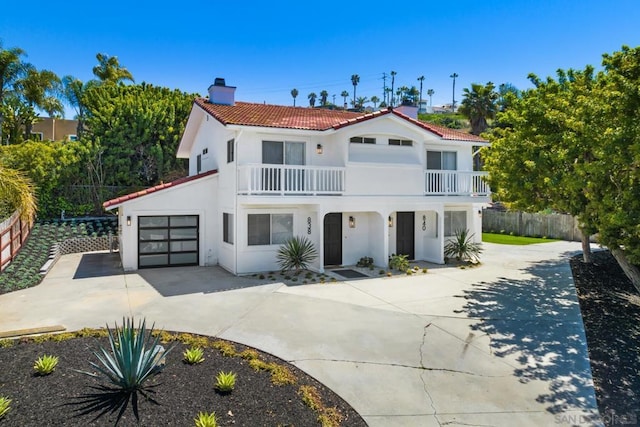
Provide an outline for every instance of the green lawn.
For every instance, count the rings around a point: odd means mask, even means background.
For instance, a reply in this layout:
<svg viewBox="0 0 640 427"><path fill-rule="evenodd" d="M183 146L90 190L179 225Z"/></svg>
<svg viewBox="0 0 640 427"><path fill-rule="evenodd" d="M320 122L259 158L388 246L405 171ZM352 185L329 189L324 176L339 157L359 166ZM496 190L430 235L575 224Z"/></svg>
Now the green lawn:
<svg viewBox="0 0 640 427"><path fill-rule="evenodd" d="M520 236L516 236L500 234L486 233L482 233L482 241L484 242L501 244L514 245L526 245L540 243L544 243L558 241L558 239L541 238Z"/></svg>

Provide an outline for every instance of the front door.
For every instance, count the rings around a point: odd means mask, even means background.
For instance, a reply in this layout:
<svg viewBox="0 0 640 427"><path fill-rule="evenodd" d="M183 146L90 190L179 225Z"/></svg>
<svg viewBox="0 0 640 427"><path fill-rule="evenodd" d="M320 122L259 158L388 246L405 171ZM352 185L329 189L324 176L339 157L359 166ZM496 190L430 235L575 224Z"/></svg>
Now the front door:
<svg viewBox="0 0 640 427"><path fill-rule="evenodd" d="M342 265L342 213L330 213L324 216L324 265Z"/></svg>
<svg viewBox="0 0 640 427"><path fill-rule="evenodd" d="M396 234L396 253L400 255L408 255L408 259L412 260L415 259L415 216L414 212L397 212L396 217L396 227L397 225Z"/></svg>

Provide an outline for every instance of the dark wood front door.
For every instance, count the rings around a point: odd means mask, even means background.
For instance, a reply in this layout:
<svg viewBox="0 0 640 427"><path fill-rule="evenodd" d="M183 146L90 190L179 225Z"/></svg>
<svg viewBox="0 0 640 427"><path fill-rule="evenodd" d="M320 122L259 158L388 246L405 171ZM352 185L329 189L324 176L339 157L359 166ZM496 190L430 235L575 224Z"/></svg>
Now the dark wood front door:
<svg viewBox="0 0 640 427"><path fill-rule="evenodd" d="M324 265L342 265L342 213L328 213L324 219Z"/></svg>
<svg viewBox="0 0 640 427"><path fill-rule="evenodd" d="M396 239L396 253L400 255L408 255L408 259L412 260L415 259L415 216L414 212L397 212L396 217L397 232Z"/></svg>

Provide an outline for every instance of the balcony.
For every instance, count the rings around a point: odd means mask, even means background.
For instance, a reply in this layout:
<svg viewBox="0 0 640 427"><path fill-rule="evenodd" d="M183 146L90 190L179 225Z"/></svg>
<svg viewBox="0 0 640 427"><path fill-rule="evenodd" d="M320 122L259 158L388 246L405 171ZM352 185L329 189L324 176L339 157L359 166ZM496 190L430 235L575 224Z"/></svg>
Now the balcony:
<svg viewBox="0 0 640 427"><path fill-rule="evenodd" d="M256 165L245 165L239 167L239 192L243 194L298 195L342 195L345 190L345 168L337 167L330 167L287 165L270 165L258 164Z"/></svg>
<svg viewBox="0 0 640 427"><path fill-rule="evenodd" d="M457 171L441 170L427 170L425 173L425 195L445 195L468 196L490 196L490 189L484 178L488 172Z"/></svg>

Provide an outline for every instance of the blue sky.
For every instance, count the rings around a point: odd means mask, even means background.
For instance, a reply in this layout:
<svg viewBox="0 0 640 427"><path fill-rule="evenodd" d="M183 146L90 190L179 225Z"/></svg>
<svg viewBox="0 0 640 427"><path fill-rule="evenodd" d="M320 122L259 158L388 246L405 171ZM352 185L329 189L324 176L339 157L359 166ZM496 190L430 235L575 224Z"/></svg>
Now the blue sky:
<svg viewBox="0 0 640 427"><path fill-rule="evenodd" d="M527 1L471 1L369 2L324 0L320 1L193 1L189 2L135 1L88 2L71 0L66 2L32 1L28 3L12 1L0 7L0 37L4 47L20 47L28 53L27 60L40 69L49 69L61 76L71 74L85 81L93 78L91 70L96 63L95 54L100 52L119 57L121 64L130 70L137 81L203 94L216 77L225 77L228 85L237 86L236 99L277 104L292 104L291 88L299 89L298 105L308 105L307 94L325 89L341 104L340 91L354 91L350 81L351 74L359 74L358 96L382 96L382 74L397 71L395 86L419 86L418 76L425 75L423 98L429 88L435 89L433 104L438 105L452 101L452 72L460 75L456 81L456 101L461 101L463 88L473 83L510 83L521 89L530 87L527 76L531 71L542 77L554 75L557 68L583 68L586 64L600 65L602 53L616 51L624 44L634 47L640 45L640 4L637 0Z"/></svg>

